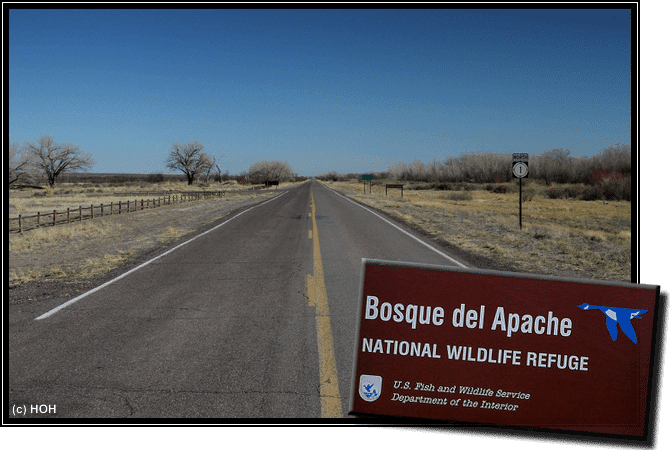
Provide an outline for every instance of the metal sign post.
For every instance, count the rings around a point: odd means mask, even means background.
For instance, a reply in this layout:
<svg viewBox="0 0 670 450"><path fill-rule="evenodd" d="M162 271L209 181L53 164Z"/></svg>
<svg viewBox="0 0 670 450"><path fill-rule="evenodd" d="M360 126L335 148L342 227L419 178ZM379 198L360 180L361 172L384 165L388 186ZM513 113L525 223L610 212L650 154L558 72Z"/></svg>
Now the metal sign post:
<svg viewBox="0 0 670 450"><path fill-rule="evenodd" d="M519 219L520 231L522 228L522 178L519 178Z"/></svg>
<svg viewBox="0 0 670 450"><path fill-rule="evenodd" d="M373 177L373 175L371 174L362 174L362 178L364 185L364 194L365 192L365 181L368 180L370 181L370 194L371 192L371 184Z"/></svg>
<svg viewBox="0 0 670 450"><path fill-rule="evenodd" d="M522 178L528 177L528 153L513 153L513 167L512 167L514 176L519 179L519 221L520 229L522 229Z"/></svg>

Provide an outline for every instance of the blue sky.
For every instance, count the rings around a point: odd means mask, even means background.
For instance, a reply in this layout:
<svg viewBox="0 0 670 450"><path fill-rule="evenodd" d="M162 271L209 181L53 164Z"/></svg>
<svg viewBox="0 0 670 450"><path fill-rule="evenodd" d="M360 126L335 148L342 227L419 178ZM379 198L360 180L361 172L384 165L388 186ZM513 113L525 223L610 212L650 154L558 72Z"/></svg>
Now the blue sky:
<svg viewBox="0 0 670 450"><path fill-rule="evenodd" d="M286 160L298 175L382 171L399 162L442 160L468 152L524 153L537 154L553 148L569 149L574 157L591 156L614 143L631 144L631 31L629 10L448 10L246 10L11 10L9 22L9 142L35 142L43 134L78 145L96 160L93 172L132 173L168 172L164 164L172 144L199 141L232 175L244 172L257 160Z"/></svg>

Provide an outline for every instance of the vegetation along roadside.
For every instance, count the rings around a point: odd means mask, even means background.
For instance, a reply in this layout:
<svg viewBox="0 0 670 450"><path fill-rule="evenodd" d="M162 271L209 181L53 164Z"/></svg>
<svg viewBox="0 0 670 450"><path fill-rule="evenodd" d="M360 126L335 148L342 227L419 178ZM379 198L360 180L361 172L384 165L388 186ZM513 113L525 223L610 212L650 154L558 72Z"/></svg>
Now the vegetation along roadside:
<svg viewBox="0 0 670 450"><path fill-rule="evenodd" d="M104 276L127 264L131 264L145 255L173 245L179 238L183 239L230 215L234 211L247 207L278 195L280 191L272 189L261 191L230 193L223 198L218 197L194 202L176 204L129 214L113 215L61 226L39 228L22 233L9 233L9 301L28 301L38 296L57 296L68 289L68 285L82 285ZM54 196L56 202L62 201Z"/></svg>
<svg viewBox="0 0 670 450"><path fill-rule="evenodd" d="M608 280L631 281L631 202L618 200L585 200L554 195L556 191L584 190L580 185L545 186L536 181L525 181L522 190L525 198L522 207L523 228L519 226L519 197L518 182L492 184L458 183L442 183L442 189L434 183L405 182L403 196L398 189L386 192L385 185L399 182L395 180L376 179L373 183L372 191L363 192L363 185L358 179L343 181L321 181L327 186L363 204L374 208L448 246L456 247L474 255L495 261L498 266L512 271L559 276Z"/></svg>

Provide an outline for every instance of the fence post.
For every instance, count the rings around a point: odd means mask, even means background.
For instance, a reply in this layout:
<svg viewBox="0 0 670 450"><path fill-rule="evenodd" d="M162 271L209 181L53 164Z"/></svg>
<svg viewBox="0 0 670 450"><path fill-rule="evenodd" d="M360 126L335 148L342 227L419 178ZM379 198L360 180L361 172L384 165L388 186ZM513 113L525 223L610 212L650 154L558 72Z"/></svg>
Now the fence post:
<svg viewBox="0 0 670 450"><path fill-rule="evenodd" d="M95 217L94 214L94 208L92 203L90 207L91 209L91 218L93 219Z"/></svg>
<svg viewBox="0 0 670 450"><path fill-rule="evenodd" d="M137 200L135 200L135 211L137 211Z"/></svg>
<svg viewBox="0 0 670 450"><path fill-rule="evenodd" d="M102 203L101 204L101 217L104 217L104 207Z"/></svg>
<svg viewBox="0 0 670 450"><path fill-rule="evenodd" d="M41 226L40 225L40 213L38 210L37 215L37 227Z"/></svg>
<svg viewBox="0 0 670 450"><path fill-rule="evenodd" d="M67 211L67 221L69 225L70 222L70 211L68 206Z"/></svg>
<svg viewBox="0 0 670 450"><path fill-rule="evenodd" d="M143 205L143 200L142 198L140 202L141 208L142 211L144 206Z"/></svg>
<svg viewBox="0 0 670 450"><path fill-rule="evenodd" d="M18 218L19 222L19 231L21 234L23 230L22 223L22 216L20 213Z"/></svg>
<svg viewBox="0 0 670 450"><path fill-rule="evenodd" d="M82 219L82 207L80 204L79 209L79 220L81 223Z"/></svg>
<svg viewBox="0 0 670 450"><path fill-rule="evenodd" d="M54 208L53 213L53 226L55 226L56 222L56 211Z"/></svg>

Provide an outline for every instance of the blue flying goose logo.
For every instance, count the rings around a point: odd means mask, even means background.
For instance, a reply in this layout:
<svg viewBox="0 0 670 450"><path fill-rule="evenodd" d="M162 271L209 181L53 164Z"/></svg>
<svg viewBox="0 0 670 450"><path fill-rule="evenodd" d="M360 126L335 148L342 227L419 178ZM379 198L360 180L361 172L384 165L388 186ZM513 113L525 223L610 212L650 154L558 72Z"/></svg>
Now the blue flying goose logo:
<svg viewBox="0 0 670 450"><path fill-rule="evenodd" d="M582 305L578 305L578 307L584 310L595 309L601 310L606 316L606 326L614 342L617 338L617 323L621 328L621 329L630 339L633 343L637 343L637 339L635 331L631 323L632 318L642 319L641 315L648 311L646 310L597 306L584 303Z"/></svg>

